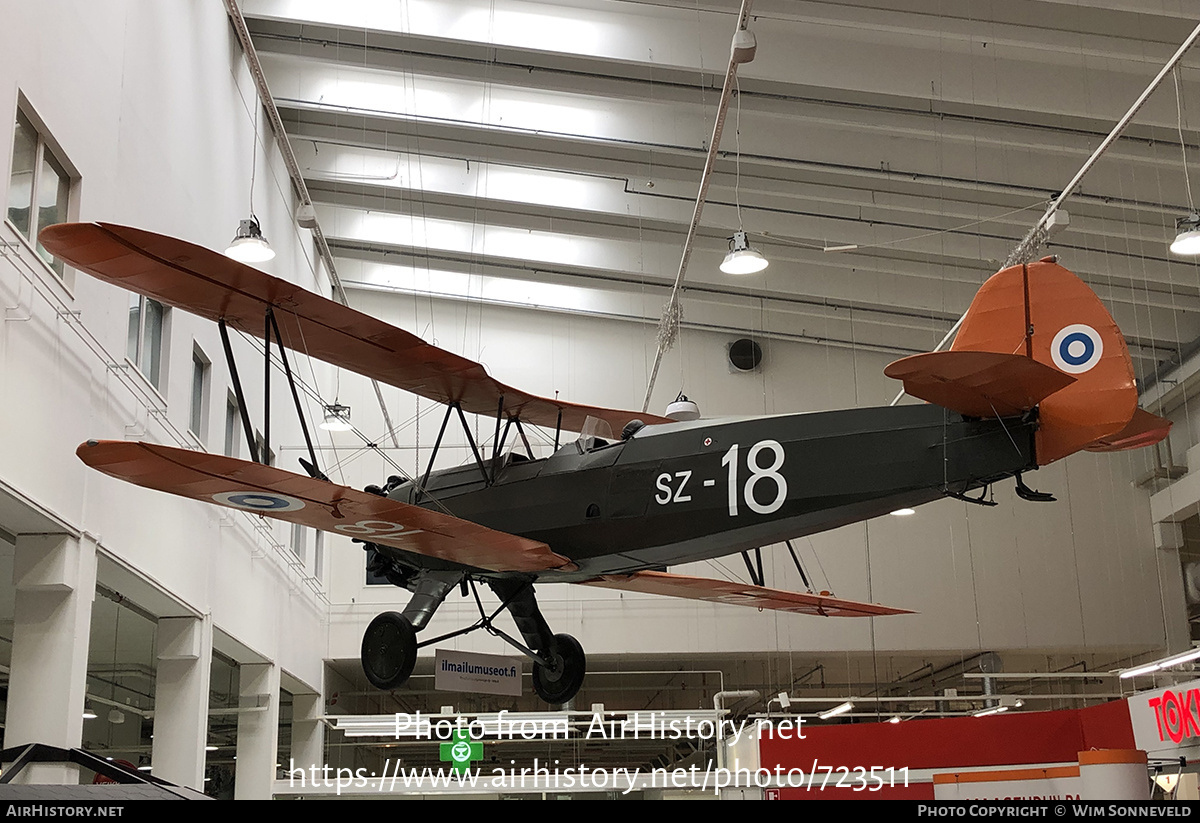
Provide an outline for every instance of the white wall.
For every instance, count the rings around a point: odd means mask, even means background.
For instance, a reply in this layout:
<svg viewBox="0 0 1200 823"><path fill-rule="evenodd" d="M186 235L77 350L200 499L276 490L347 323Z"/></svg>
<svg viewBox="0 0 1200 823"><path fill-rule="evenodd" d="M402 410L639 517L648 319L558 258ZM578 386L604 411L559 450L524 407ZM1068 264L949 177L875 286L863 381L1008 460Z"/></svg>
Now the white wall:
<svg viewBox="0 0 1200 823"><path fill-rule="evenodd" d="M68 290L20 243L15 255L0 260L0 297L5 308L0 336L0 481L57 515L71 528L99 535L100 550L135 570L140 582L172 596L180 613L212 613L215 628L314 687L320 686L324 603L244 515L131 487L85 468L72 453L82 440L135 438L186 446L194 340L213 362L206 446L222 451L228 377L214 325L179 312L169 312L164 384L165 420L153 414L124 381L142 381L133 369L112 370L108 361L124 367L128 294L80 274L68 278ZM81 178L75 193L77 219L128 224L222 249L248 210L256 93L221 3L47 3L5 4L0 32L0 111L9 123L22 94ZM317 288L308 234L293 227L290 183L264 123L260 126L254 208L279 256L263 267L272 273ZM236 339L256 425L261 427L261 354ZM287 406L279 403L272 423L273 441L289 439L295 426ZM10 169L11 131L0 138L0 167ZM59 308L78 312L79 333L55 313ZM278 526L273 540L286 546L290 532ZM0 239L17 242L12 226L2 225ZM0 180L0 199L7 201L8 172ZM276 399L287 396L281 380L272 389ZM143 381L143 395L155 395Z"/></svg>

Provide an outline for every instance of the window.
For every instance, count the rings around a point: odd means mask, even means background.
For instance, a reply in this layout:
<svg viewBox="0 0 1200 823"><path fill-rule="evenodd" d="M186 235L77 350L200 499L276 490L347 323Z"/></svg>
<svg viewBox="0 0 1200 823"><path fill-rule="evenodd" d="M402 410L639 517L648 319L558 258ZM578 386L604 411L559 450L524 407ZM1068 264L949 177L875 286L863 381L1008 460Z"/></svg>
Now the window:
<svg viewBox="0 0 1200 823"><path fill-rule="evenodd" d="M189 425L190 430L202 444L205 443L207 428L210 369L210 362L198 345L194 345L193 353L192 392Z"/></svg>
<svg viewBox="0 0 1200 823"><path fill-rule="evenodd" d="M311 575L317 582L322 582L324 562L324 533L299 524L293 524L291 535L291 549L299 564L304 567L309 567L309 550L310 543L313 548L311 559ZM311 542L309 536L312 535Z"/></svg>
<svg viewBox="0 0 1200 823"><path fill-rule="evenodd" d="M127 357L156 389L161 389L163 336L166 311L163 305L149 298L131 294L130 301L127 346Z"/></svg>
<svg viewBox="0 0 1200 823"><path fill-rule="evenodd" d="M271 467L275 465L275 456L274 452L270 450L265 442L261 431L255 430L255 445L260 462Z"/></svg>
<svg viewBox="0 0 1200 823"><path fill-rule="evenodd" d="M57 260L36 241L39 229L67 220L72 178L65 165L54 153L44 136L23 111L18 110L15 122L7 217L20 233L34 244L38 254L62 277L64 264Z"/></svg>
<svg viewBox="0 0 1200 823"><path fill-rule="evenodd" d="M231 457L238 457L240 449L240 440L241 422L239 405L234 394L230 392L227 397L225 427L225 442L224 455Z"/></svg>
<svg viewBox="0 0 1200 823"><path fill-rule="evenodd" d="M292 552L297 558L300 564L304 565L306 561L306 546L308 529L304 525L298 524L293 524L292 528L291 545Z"/></svg>
<svg viewBox="0 0 1200 823"><path fill-rule="evenodd" d="M315 534L314 550L312 571L315 578L319 581L323 582L324 563L324 532L317 530Z"/></svg>

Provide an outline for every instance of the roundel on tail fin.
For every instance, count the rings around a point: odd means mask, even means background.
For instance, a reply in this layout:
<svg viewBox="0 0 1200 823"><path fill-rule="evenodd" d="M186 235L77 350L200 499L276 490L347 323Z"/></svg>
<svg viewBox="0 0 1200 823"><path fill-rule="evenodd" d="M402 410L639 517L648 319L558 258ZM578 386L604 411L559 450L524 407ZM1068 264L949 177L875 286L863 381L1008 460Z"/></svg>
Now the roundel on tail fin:
<svg viewBox="0 0 1200 823"><path fill-rule="evenodd" d="M1103 355L1103 339L1095 329L1085 323L1078 323L1065 326L1059 330L1051 343L1050 352L1054 365L1064 372L1073 375L1081 374L1090 370L1098 364Z"/></svg>
<svg viewBox="0 0 1200 823"><path fill-rule="evenodd" d="M1137 393L1132 364L1123 335L1099 298L1082 280L1055 262L1048 260L1007 268L992 276L979 290L966 315L951 350L1022 354L1076 378L1074 382L1040 401L1036 447L1037 463L1046 465L1127 428L1137 408Z"/></svg>

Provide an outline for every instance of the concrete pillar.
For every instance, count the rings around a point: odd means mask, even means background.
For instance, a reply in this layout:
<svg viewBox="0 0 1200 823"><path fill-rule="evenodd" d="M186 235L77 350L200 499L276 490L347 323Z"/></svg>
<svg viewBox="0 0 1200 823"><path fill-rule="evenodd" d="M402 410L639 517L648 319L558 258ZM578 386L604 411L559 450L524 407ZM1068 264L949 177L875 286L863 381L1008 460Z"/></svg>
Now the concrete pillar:
<svg viewBox="0 0 1200 823"><path fill-rule="evenodd" d="M157 624L158 661L155 688L154 736L152 743L152 773L157 777L202 791L204 787L205 748L207 737L212 641L211 616L200 617L170 617L160 619Z"/></svg>
<svg viewBox="0 0 1200 823"><path fill-rule="evenodd" d="M278 666L272 663L259 664L243 664L239 666L239 702L235 799L270 799L276 772L278 741L280 674Z"/></svg>
<svg viewBox="0 0 1200 823"><path fill-rule="evenodd" d="M291 758L291 764L283 764L288 768L300 768L307 771L313 766L318 767L318 772L326 763L324 756L324 724L319 718L323 715L324 706L323 695L308 693L293 694L293 708Z"/></svg>
<svg viewBox="0 0 1200 823"><path fill-rule="evenodd" d="M1191 648L1191 641L1181 561L1177 548L1163 547L1155 552L1158 567L1167 652L1173 654L1185 651Z"/></svg>
<svg viewBox="0 0 1200 823"><path fill-rule="evenodd" d="M62 534L18 535L15 548L14 569L15 599L11 670L4 741L5 748L36 742L67 748L81 747L91 613L96 583L96 545L88 536L78 539ZM35 764L25 767L18 779L25 783L52 784L79 783L78 768L70 765Z"/></svg>

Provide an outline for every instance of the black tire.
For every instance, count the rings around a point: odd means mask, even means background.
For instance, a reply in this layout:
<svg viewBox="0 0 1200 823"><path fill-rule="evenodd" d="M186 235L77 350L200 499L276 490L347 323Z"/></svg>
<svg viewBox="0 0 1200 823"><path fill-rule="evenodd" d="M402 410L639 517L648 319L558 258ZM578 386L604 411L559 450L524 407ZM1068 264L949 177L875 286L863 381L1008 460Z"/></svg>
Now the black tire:
<svg viewBox="0 0 1200 823"><path fill-rule="evenodd" d="M361 660L364 672L370 683L378 689L387 690L397 688L407 680L413 671L417 656L416 633L410 621L400 613L386 612L373 619L363 636L361 651Z"/></svg>
<svg viewBox="0 0 1200 823"><path fill-rule="evenodd" d="M534 690L541 699L552 705L559 705L570 701L578 692L582 685L586 671L586 658L581 644L572 636L565 634L558 634L553 637L549 648L542 651L557 664L554 670L540 664L535 664L532 674Z"/></svg>

